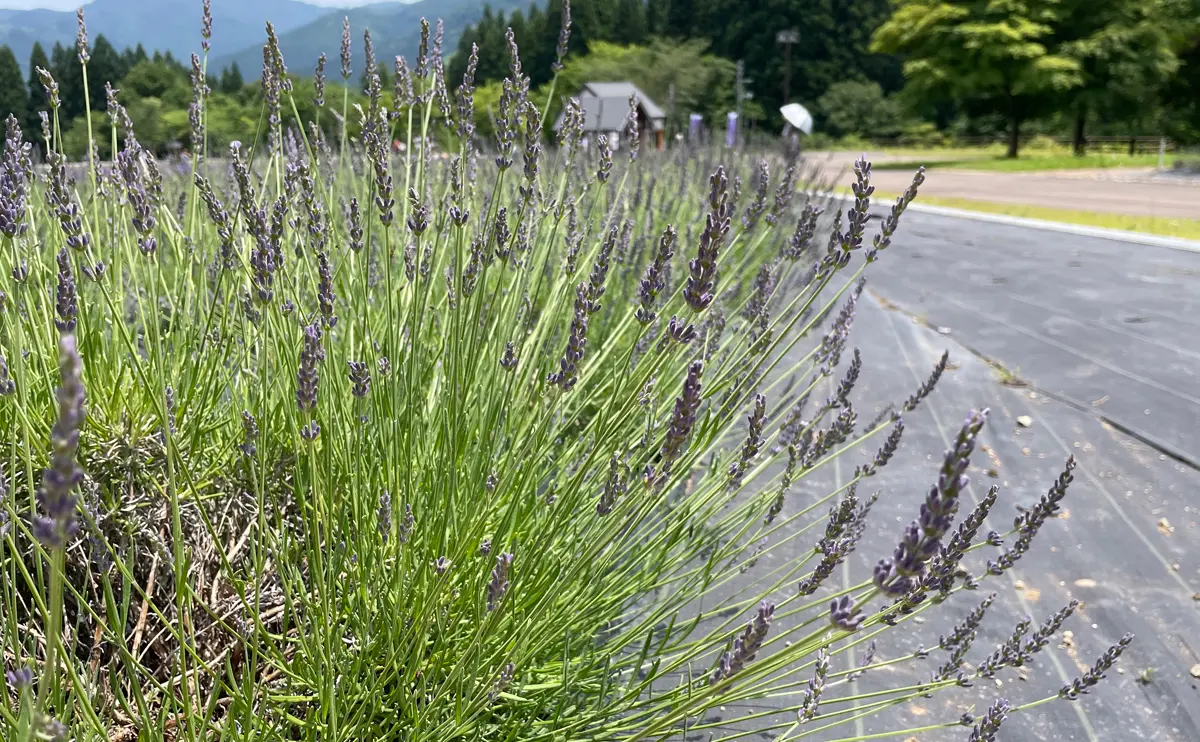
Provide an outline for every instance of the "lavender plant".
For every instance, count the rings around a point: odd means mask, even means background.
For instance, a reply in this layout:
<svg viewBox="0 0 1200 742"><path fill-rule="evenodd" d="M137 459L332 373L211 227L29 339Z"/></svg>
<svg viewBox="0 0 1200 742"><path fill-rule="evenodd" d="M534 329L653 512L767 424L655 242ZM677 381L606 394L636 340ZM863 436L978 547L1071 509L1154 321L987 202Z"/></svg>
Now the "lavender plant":
<svg viewBox="0 0 1200 742"><path fill-rule="evenodd" d="M717 741L743 737L710 717L716 707L768 700L772 710L744 720L774 739L854 739L855 720L1032 663L1077 606L1016 627L1003 647L968 656L991 597L938 642L950 658L919 683L858 695L853 682L873 672L872 656L919 616L1003 573L1030 551L1071 484L1074 462L1009 533L980 535L996 491L965 515L960 495L987 411L970 411L914 521L885 546L862 539L876 497L857 494L901 448L906 416L933 392L947 359L891 413L863 425L853 403L863 355L847 349L864 272L885 253L924 176L920 172L871 243L865 243L871 167L861 161L848 223L819 221L829 205L814 173L794 155L683 148L663 154L602 138L597 153L578 146L583 111L574 101L556 149L544 130L546 102L531 100L514 36L495 141L477 140L471 120L474 64L462 82L443 80L439 31L425 24L413 72L401 58L391 116L377 77L357 140L344 131L336 153L305 130L280 131L293 89L277 42L265 49L266 131L231 150L231 166L162 174L110 91L109 112L126 137L111 163L92 162L74 194L56 150L46 175L22 166L23 134L11 118L0 165L3 289L0 302L0 628L5 666L0 723L7 739L652 740L696 733ZM1052 698L1075 699L1095 686L1129 643L1127 636L1053 697L982 700L980 718L956 717L896 735L959 727L964 739L995 739L1004 719ZM856 449L873 455L843 487L820 492L813 476ZM842 589L826 580L856 550L879 565ZM693 606L724 595L716 620L701 621ZM200 90L191 111L200 147L207 96ZM843 673L834 662L865 645L865 661ZM348 20L340 60L343 80L352 74ZM570 10L566 2L556 68L569 44ZM44 138L59 149L56 107ZM77 55L87 71L82 17ZM920 667L917 654L887 661ZM397 157L390 141L416 142ZM204 49L212 32L205 2Z"/></svg>

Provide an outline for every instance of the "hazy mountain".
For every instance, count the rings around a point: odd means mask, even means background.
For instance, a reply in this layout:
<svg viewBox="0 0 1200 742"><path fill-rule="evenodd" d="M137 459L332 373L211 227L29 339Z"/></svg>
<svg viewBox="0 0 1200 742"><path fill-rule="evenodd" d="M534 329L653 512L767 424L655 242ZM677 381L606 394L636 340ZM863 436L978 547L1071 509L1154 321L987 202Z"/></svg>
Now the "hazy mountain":
<svg viewBox="0 0 1200 742"><path fill-rule="evenodd" d="M363 54L363 30L370 29L378 61L390 65L395 55L406 55L411 66L418 50L420 34L420 18L425 17L433 24L441 17L445 27L443 50L447 56L452 53L463 30L478 20L482 14L484 3L480 0L422 0L410 4L384 3L334 11L280 35L281 48L289 70L310 75L320 53L328 56L328 75L333 79L340 75L339 55L344 17L349 17L351 23L353 55L353 79L356 84L365 65ZM256 79L262 64L261 41L256 41L234 55L221 56L210 62L210 69L221 70L235 60L247 79ZM493 10L507 12L528 7L530 0L490 0Z"/></svg>
<svg viewBox="0 0 1200 742"><path fill-rule="evenodd" d="M118 50L141 43L149 53L155 50L169 51L180 60L187 60L192 52L200 52L202 3L198 0L96 0L84 6L90 38L102 33ZM213 23L212 56L232 54L257 42L259 50L265 35L265 22L270 19L280 34L302 27L332 11L327 7L320 7L296 0L212 0ZM0 45L8 44L23 67L27 65L33 42L40 41L48 53L55 43L73 44L76 34L75 13L41 9L31 10L0 9ZM261 51L259 62L250 66L251 72L261 64Z"/></svg>

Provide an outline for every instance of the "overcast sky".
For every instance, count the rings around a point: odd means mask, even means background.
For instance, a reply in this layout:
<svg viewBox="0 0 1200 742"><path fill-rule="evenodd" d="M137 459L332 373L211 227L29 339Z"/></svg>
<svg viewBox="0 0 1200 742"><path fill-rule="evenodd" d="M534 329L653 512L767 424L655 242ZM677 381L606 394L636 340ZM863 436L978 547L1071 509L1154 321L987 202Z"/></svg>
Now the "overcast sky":
<svg viewBox="0 0 1200 742"><path fill-rule="evenodd" d="M43 8L58 10L74 10L81 5L80 0L0 0L0 9L20 9ZM310 4L331 7L350 7L369 4L377 2L395 1L397 0L302 0ZM398 0L403 3L410 0Z"/></svg>

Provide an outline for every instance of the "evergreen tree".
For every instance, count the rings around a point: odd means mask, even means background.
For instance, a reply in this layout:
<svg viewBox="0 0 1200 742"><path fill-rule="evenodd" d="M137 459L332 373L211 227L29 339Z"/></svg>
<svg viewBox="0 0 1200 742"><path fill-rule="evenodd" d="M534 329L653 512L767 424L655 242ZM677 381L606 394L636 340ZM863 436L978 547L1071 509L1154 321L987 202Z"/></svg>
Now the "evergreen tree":
<svg viewBox="0 0 1200 742"><path fill-rule="evenodd" d="M119 82L128 72L116 50L103 34L99 34L94 41L88 66L88 89L90 100L90 106L93 111L104 111L107 105L105 87L105 83L111 83L113 87L119 87Z"/></svg>
<svg viewBox="0 0 1200 742"><path fill-rule="evenodd" d="M672 0L648 0L646 12L648 30L651 35L660 36L668 35L669 31L668 25Z"/></svg>
<svg viewBox="0 0 1200 742"><path fill-rule="evenodd" d="M50 56L51 72L59 86L61 105L59 116L63 125L84 113L87 104L84 98L82 70L73 44L68 48L56 42Z"/></svg>
<svg viewBox="0 0 1200 742"><path fill-rule="evenodd" d="M26 89L28 102L27 106L28 116L25 123L26 131L40 131L40 118L36 112L47 109L47 102L44 89L36 71L39 67L45 69L50 69L50 61L40 42L35 42L31 51L27 85Z"/></svg>
<svg viewBox="0 0 1200 742"><path fill-rule="evenodd" d="M617 4L618 8L619 28L613 28L612 33L616 36L612 40L622 43L639 45L644 43L649 35L647 21L646 8L642 0L620 0Z"/></svg>
<svg viewBox="0 0 1200 742"><path fill-rule="evenodd" d="M142 44L139 42L136 47L134 53L134 64L136 64L148 60L147 54Z"/></svg>
<svg viewBox="0 0 1200 742"><path fill-rule="evenodd" d="M29 101L27 96L20 66L12 50L8 45L0 46L0 119L6 120L10 114L16 117L19 124L25 125L28 119L28 107Z"/></svg>
<svg viewBox="0 0 1200 742"><path fill-rule="evenodd" d="M231 66L225 69L220 76L219 89L221 92L232 95L236 94L241 91L244 86L244 80L238 64L234 61Z"/></svg>

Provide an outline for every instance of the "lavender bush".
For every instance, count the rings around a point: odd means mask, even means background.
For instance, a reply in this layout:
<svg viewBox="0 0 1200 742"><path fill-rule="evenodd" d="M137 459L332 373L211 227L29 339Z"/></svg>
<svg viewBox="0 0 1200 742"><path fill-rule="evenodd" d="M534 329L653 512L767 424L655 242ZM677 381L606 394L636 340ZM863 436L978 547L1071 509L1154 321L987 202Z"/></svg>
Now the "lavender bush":
<svg viewBox="0 0 1200 742"><path fill-rule="evenodd" d="M893 412L863 425L852 402L862 358L848 343L864 271L885 253L922 174L869 239L870 164L859 162L853 203L825 237L821 184L793 151L757 157L685 146L663 154L602 138L597 152L583 148L579 104L567 103L564 129L546 137L543 100L532 100L513 36L495 142L474 137L471 79L444 80L439 27L426 25L418 59L399 60L395 94L371 79L368 108L338 114L361 119L363 137L324 142L318 128L283 130L293 88L272 31L264 52L265 128L227 152L204 152L205 58L193 60L195 163L158 163L110 91L108 113L121 133L113 162L65 163L56 114L42 128L49 167L34 169L25 135L10 118L0 171L4 290L0 295L0 626L5 667L0 723L7 739L644 740L691 734L722 740L744 736L709 719L715 707L768 699L772 709L743 720L777 740L850 738L855 721L921 696L948 692L1031 662L1077 606L1016 627L1008 643L967 662L991 596L940 641L936 664L923 651L886 661L920 666L921 682L859 697L849 691L887 640L945 600L979 601L975 590L1022 558L1067 491L1074 462L1008 534L981 533L996 490L968 513L958 497L987 411L970 411L913 521L888 544L861 541L875 496L860 495L901 446L905 416L933 391L947 360ZM897 735L962 725L962 738L992 740L1005 717L1050 699L983 699L981 712ZM855 449L875 452L844 487L817 494L805 479ZM1072 701L1100 680L1128 643L1126 637L1057 695ZM825 580L856 549L879 561L846 590ZM857 650L865 660L854 671L836 671L830 659ZM693 606L732 587L717 614L700 616ZM353 39L347 23L340 70L348 78ZM77 52L86 77L87 42L81 26ZM402 158L390 151L395 137L411 144ZM214 31L204 12L203 49ZM772 567L749 571L767 553Z"/></svg>

